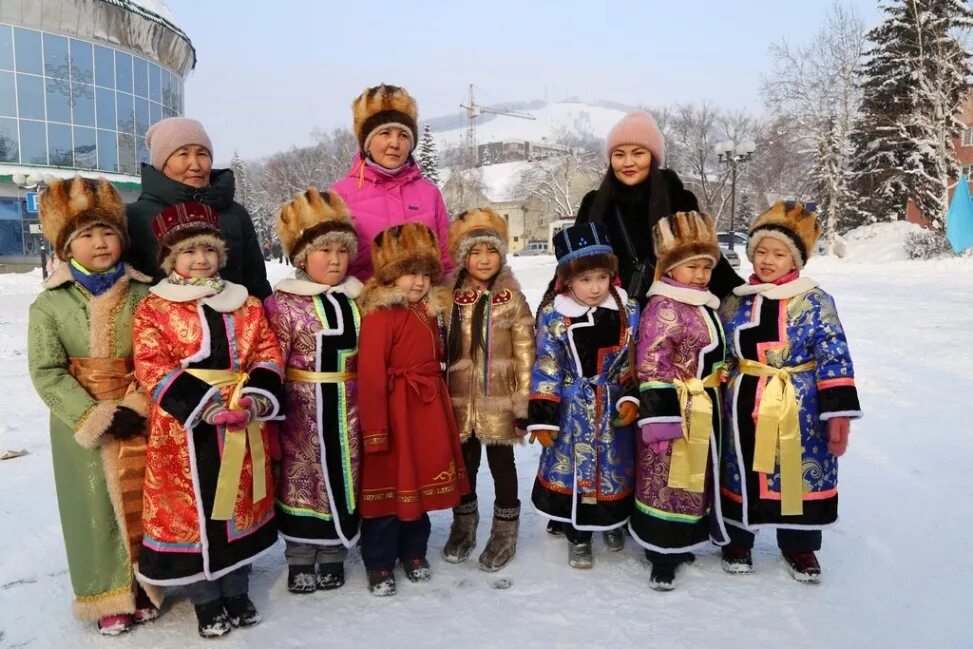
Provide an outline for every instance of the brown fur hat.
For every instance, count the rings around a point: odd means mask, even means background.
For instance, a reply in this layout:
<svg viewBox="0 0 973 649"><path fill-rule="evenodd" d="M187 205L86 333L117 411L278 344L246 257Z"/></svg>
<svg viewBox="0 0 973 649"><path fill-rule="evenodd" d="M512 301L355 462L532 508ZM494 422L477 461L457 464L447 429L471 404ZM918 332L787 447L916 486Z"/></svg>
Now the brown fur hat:
<svg viewBox="0 0 973 649"><path fill-rule="evenodd" d="M374 276L380 284L390 284L402 275L412 273L428 273L433 282L438 282L442 277L444 269L440 257L440 251L437 238L433 231L421 223L408 222L385 229L377 234L372 242L371 251Z"/></svg>
<svg viewBox="0 0 973 649"><path fill-rule="evenodd" d="M807 262L821 233L821 229L815 213L807 210L802 203L778 201L751 224L747 249L748 260L752 261L756 247L764 237L772 237L782 242L790 249L796 267L800 271Z"/></svg>
<svg viewBox="0 0 973 649"><path fill-rule="evenodd" d="M396 126L405 130L411 137L413 150L418 140L417 119L417 105L415 101L404 88L383 84L365 90L354 101L352 105L355 135L362 150L366 152L373 133L383 126Z"/></svg>
<svg viewBox="0 0 973 649"><path fill-rule="evenodd" d="M713 220L709 215L694 211L677 213L659 220L653 228L653 242L657 261L655 269L655 279L661 278L666 272L683 263L695 259L703 258L711 260L714 265L719 261L721 253Z"/></svg>
<svg viewBox="0 0 973 649"><path fill-rule="evenodd" d="M129 246L129 239L124 204L116 189L106 179L90 179L77 176L71 179L51 181L39 197L39 218L44 236L51 244L53 253L61 260L68 260L71 241L79 234L96 225L106 226L115 231L121 240L123 252Z"/></svg>
<svg viewBox="0 0 973 649"><path fill-rule="evenodd" d="M470 251L474 246L480 243L486 243L494 247L501 254L501 265L506 263L508 232L507 222L498 214L488 207L466 210L458 215L450 225L447 232L449 254L456 266L464 266Z"/></svg>
<svg viewBox="0 0 973 649"><path fill-rule="evenodd" d="M356 232L350 218L350 212L345 202L337 193L330 191L320 192L313 186L282 206L276 217L276 223L281 242L294 267L303 268L308 253L312 250L321 248L331 241L338 241L347 247L351 259L355 259L358 249L358 241Z"/></svg>

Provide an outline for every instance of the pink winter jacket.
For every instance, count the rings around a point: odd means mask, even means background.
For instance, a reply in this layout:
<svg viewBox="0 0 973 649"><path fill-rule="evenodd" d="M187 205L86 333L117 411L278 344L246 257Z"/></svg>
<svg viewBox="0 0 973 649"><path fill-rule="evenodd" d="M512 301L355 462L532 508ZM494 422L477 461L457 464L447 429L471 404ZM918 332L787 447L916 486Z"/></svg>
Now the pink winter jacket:
<svg viewBox="0 0 973 649"><path fill-rule="evenodd" d="M339 194L348 204L358 236L358 255L349 267L349 273L364 282L372 276L371 243L376 234L389 227L407 222L421 222L434 231L439 241L441 259L447 275L452 271L453 265L448 256L447 239L448 215L442 195L435 184L423 177L417 164L410 159L405 170L394 176L386 176L365 164L359 153L347 175L330 188Z"/></svg>

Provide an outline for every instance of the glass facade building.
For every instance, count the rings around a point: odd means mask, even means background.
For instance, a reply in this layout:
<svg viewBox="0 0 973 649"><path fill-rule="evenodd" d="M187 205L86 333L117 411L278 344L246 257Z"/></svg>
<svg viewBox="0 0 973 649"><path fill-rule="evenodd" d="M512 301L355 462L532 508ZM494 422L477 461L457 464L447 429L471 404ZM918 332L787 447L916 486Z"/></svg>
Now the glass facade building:
<svg viewBox="0 0 973 649"><path fill-rule="evenodd" d="M12 184L13 173L106 176L121 188L131 189L139 180L139 164L149 160L144 134L155 121L184 114L184 77L195 64L195 52L187 37L172 22L171 15L152 12L151 8L165 6L137 0L33 0L29 3L0 3L0 81L0 257L36 255L39 239L29 234L29 225L36 222L36 215L28 212L24 191Z"/></svg>

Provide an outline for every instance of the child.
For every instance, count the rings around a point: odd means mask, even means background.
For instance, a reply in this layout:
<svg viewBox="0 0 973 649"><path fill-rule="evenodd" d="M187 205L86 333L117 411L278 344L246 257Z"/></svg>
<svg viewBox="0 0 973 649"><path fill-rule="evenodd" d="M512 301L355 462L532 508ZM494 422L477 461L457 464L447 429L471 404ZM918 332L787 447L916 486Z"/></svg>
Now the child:
<svg viewBox="0 0 973 649"><path fill-rule="evenodd" d="M634 540L644 547L652 566L650 586L658 591L673 590L677 566L693 560L692 549L707 545L711 533L718 544L728 541L718 514L711 528L709 515L718 481L720 404L718 390L726 345L717 312L719 301L707 288L721 253L712 219L698 212L683 212L661 219L652 229L656 262L655 279L648 292L649 299L639 325L637 367L641 396L640 436L637 441L635 506L629 526Z"/></svg>
<svg viewBox="0 0 973 649"><path fill-rule="evenodd" d="M78 619L97 621L101 634L116 635L157 616L157 610L134 584L134 570L142 534L140 517L145 451L144 429L149 400L136 390L132 368L131 327L136 306L147 293L150 279L119 262L129 241L122 198L106 180L75 179L51 182L40 198L40 220L53 252L63 262L44 284L44 290L30 307L28 340L29 370L34 387L51 410L50 431L55 481L70 575L75 595L74 614Z"/></svg>
<svg viewBox="0 0 973 649"><path fill-rule="evenodd" d="M555 236L557 296L547 295L539 308L536 353L532 376L528 431L544 446L532 494L532 503L543 516L566 523L563 530L569 541L569 565L576 568L592 567L591 531L622 528L629 519L634 482L632 424L638 411L630 363L639 316L637 303L614 285L617 275L617 261L602 223L588 223L564 229ZM632 394L623 397L623 383Z"/></svg>
<svg viewBox="0 0 973 649"><path fill-rule="evenodd" d="M261 303L242 286L223 280L218 274L226 259L226 246L219 229L217 213L200 203L182 203L168 207L153 219L152 230L159 242L159 265L168 276L152 287L135 314L134 338L135 376L153 399L150 417L143 519L144 535L139 572L141 581L158 586L186 585L197 616L199 634L206 639L227 634L232 627L253 625L261 620L248 595L250 564L276 542L270 466L266 456L268 438L261 421L278 417L282 364L278 343L266 320Z"/></svg>
<svg viewBox="0 0 973 649"><path fill-rule="evenodd" d="M374 273L361 294L362 321L359 360L359 402L366 405L360 412L364 456L361 481L362 553L371 592L378 597L395 594L394 563L399 559L410 582L425 582L431 577L426 554L430 530L429 511L454 507L460 503L460 496L469 492L459 439L443 373L445 368L444 317L450 304L447 288L430 289L431 281L440 280L443 271L436 237L427 226L410 222L382 230L372 242L371 255Z"/></svg>
<svg viewBox="0 0 973 649"><path fill-rule="evenodd" d="M448 376L450 392L463 447L466 469L472 490L453 511L454 520L442 555L447 562L458 563L466 560L474 547L478 520L476 478L481 458L481 442L485 447L496 495L491 533L485 549L479 558L479 569L490 572L500 570L512 559L516 551L520 506L516 468L512 445L521 441L526 420L531 370L534 360L534 321L529 307L516 280L506 265L507 223L489 207L462 212L448 229L448 246L453 262L459 270L453 280L452 309L448 334L449 367Z"/></svg>
<svg viewBox="0 0 973 649"><path fill-rule="evenodd" d="M278 233L295 270L295 278L282 280L264 306L286 363L286 418L280 427L281 459L276 487L277 524L286 543L285 555L289 566L288 588L293 594L338 588L344 584L344 559L359 535L358 497L360 480L361 446L358 418L356 373L360 319L355 301L362 289L361 281L347 275L350 258L357 249L357 238L344 202L335 192L320 193L313 187L283 206L277 218Z"/></svg>
<svg viewBox="0 0 973 649"><path fill-rule="evenodd" d="M755 270L748 284L738 287L721 310L729 346L724 469L722 473L722 509L730 528L730 544L723 548L723 568L730 573L752 573L751 550L756 529L776 529L778 543L793 577L802 582L818 582L821 568L814 553L821 548L821 530L837 520L837 459L847 448L850 419L861 417L852 362L832 297L809 278L799 276L821 232L814 214L798 203L778 202L752 224L747 251Z"/></svg>

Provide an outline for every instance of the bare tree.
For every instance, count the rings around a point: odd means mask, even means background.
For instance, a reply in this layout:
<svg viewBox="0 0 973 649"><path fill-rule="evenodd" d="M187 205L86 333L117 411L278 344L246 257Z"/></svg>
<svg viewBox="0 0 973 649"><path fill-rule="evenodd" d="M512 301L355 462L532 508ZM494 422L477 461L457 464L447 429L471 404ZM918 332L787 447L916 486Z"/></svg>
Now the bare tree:
<svg viewBox="0 0 973 649"><path fill-rule="evenodd" d="M673 111L672 124L672 143L669 166L677 171L682 179L696 195L701 210L709 214L718 222L729 202L729 172L718 165L714 149L717 142L726 139L726 120L710 102L705 101L699 104L691 103L678 105Z"/></svg>
<svg viewBox="0 0 973 649"><path fill-rule="evenodd" d="M534 196L542 201L552 219L565 219L574 218L584 194L595 187L603 173L602 155L589 149L576 147L564 155L552 157L532 164L522 171L517 181L518 190L526 196Z"/></svg>

